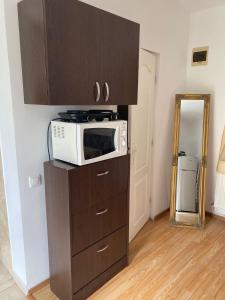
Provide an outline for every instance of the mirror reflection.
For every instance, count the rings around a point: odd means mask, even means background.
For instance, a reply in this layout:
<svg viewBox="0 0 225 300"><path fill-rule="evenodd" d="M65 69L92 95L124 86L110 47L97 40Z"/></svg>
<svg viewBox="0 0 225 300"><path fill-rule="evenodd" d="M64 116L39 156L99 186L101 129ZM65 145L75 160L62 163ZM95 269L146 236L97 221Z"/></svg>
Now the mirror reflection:
<svg viewBox="0 0 225 300"><path fill-rule="evenodd" d="M204 107L204 100L181 100L180 115L180 122L179 145L178 155L177 176L176 199L176 211L183 213L199 213L199 200L200 178L200 174L202 159L202 151L203 129Z"/></svg>

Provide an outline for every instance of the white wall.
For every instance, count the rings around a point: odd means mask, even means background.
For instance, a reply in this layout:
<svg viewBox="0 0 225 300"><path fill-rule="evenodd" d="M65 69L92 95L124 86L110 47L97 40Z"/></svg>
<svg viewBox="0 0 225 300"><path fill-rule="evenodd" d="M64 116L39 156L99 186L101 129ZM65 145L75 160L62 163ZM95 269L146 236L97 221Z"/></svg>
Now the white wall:
<svg viewBox="0 0 225 300"><path fill-rule="evenodd" d="M6 184L6 193L10 223L10 232L11 238L15 239L15 248L12 253L14 271L24 284L26 288L30 288L49 277L46 220L44 186L28 189L28 175L43 174L43 161L47 160L46 139L46 130L49 120L56 116L57 112L67 108L48 107L24 105L23 98L22 80L17 9L17 0L0 0L5 2L5 29L7 40L3 40L5 52L1 59L6 71L4 74L5 82L4 86L5 92L1 99L5 106L0 115L1 120L0 127ZM141 23L141 47L159 53L158 83L156 103L154 152L154 166L152 198L153 202L152 211L153 216L168 208L169 202L169 190L170 184L172 131L174 104L174 93L182 91L185 79L185 72L186 50L188 35L188 15L176 5L176 1L160 0L117 0L105 1L99 0L93 1L88 2L120 15L134 20Z"/></svg>
<svg viewBox="0 0 225 300"><path fill-rule="evenodd" d="M179 0L180 3L186 8L190 11L194 12L195 11L200 11L208 9L214 7L218 6L225 5L225 0Z"/></svg>
<svg viewBox="0 0 225 300"><path fill-rule="evenodd" d="M27 280L26 276L25 253L24 244L22 220L18 173L15 137L15 127L13 113L11 88L10 75L8 56L8 50L6 40L5 15L4 10L4 5L3 1L0 1L0 47L1 51L0 60L0 124L0 146L2 154L4 175L5 179L5 190L7 201L7 206L8 214L10 238L11 238L11 248L13 271L17 274L19 274L20 279L24 284Z"/></svg>
<svg viewBox="0 0 225 300"><path fill-rule="evenodd" d="M225 90L224 88L225 78L225 11L225 6L220 7L214 8L191 14L190 33L188 52L187 73L187 92L211 93L213 96L211 104L211 114L210 131L209 150L208 181L211 184L207 184L207 210L211 210L211 202L214 202L216 174L216 168L223 128L225 124ZM209 46L209 62L207 66L195 67L191 67L191 52L193 47Z"/></svg>

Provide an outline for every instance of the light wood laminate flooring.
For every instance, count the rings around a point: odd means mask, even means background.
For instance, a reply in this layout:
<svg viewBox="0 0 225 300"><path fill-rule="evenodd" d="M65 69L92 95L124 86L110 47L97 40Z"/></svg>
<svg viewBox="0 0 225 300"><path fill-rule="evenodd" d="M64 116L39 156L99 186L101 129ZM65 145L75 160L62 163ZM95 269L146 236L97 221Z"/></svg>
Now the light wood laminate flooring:
<svg viewBox="0 0 225 300"><path fill-rule="evenodd" d="M156 221L147 223L142 230L130 245L130 265L121 272L90 297L88 300L164 300L185 300L189 299L196 300L225 300L225 222L209 217L206 229L201 231L192 229L171 227L168 223L168 214ZM34 299L39 300L54 300L58 299L50 292L49 285L33 295Z"/></svg>
<svg viewBox="0 0 225 300"><path fill-rule="evenodd" d="M12 277L0 261L0 300L28 300L15 283Z"/></svg>

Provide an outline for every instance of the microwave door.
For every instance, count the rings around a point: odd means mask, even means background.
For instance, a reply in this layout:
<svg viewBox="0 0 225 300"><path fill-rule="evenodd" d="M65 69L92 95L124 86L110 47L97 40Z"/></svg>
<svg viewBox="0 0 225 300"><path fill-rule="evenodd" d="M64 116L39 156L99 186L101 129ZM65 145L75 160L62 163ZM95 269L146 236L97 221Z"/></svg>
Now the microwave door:
<svg viewBox="0 0 225 300"><path fill-rule="evenodd" d="M83 131L83 141L84 159L85 161L89 161L93 160L94 161L92 162L101 160L101 157L106 155L106 156L111 154L112 153L116 150L115 146L116 134L116 129L114 128L104 128L98 127L100 128L85 128Z"/></svg>

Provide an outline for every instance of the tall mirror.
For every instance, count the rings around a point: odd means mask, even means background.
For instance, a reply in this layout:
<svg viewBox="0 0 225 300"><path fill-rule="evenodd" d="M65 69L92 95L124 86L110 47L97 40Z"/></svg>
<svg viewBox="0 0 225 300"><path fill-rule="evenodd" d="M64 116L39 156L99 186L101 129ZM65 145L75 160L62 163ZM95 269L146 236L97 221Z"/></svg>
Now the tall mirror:
<svg viewBox="0 0 225 300"><path fill-rule="evenodd" d="M210 95L206 94L190 95L192 94L176 94L175 121L174 139L173 152L172 174L171 193L170 216L170 221L173 225L194 226L200 228L204 227L205 221L205 183L207 163L208 133Z"/></svg>

